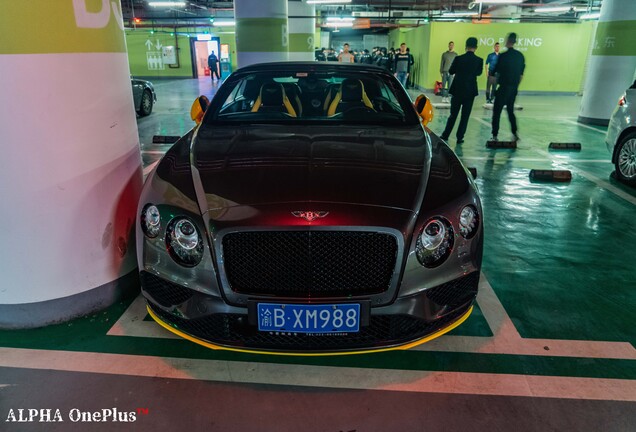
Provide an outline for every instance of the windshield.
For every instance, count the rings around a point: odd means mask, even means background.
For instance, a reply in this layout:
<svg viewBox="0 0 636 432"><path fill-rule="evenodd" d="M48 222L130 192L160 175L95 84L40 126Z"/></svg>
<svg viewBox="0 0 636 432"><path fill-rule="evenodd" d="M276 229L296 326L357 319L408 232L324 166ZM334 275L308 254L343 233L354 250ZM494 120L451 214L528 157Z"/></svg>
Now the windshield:
<svg viewBox="0 0 636 432"><path fill-rule="evenodd" d="M396 125L417 124L417 118L410 100L397 80L380 73L339 71L319 72L256 72L240 76L226 83L212 101L210 112L206 117L206 123L288 123L346 123L384 125Z"/></svg>

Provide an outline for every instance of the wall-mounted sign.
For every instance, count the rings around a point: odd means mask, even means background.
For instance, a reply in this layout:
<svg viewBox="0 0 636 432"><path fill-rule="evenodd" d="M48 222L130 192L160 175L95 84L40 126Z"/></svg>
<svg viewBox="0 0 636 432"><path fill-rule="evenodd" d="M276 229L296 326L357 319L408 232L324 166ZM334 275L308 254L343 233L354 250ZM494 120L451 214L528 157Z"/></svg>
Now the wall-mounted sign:
<svg viewBox="0 0 636 432"><path fill-rule="evenodd" d="M200 41L211 41L212 39L212 35L210 34L198 34L197 36L197 40Z"/></svg>
<svg viewBox="0 0 636 432"><path fill-rule="evenodd" d="M163 64L174 65L172 64L177 64L176 54L176 50L174 46L166 46L162 47L162 54Z"/></svg>

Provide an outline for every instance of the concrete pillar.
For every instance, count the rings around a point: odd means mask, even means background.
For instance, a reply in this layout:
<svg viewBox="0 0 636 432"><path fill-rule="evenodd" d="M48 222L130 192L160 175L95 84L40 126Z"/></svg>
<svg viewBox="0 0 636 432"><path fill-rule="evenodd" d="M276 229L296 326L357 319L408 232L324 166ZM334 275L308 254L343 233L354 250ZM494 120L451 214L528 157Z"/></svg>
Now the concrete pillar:
<svg viewBox="0 0 636 432"><path fill-rule="evenodd" d="M288 60L288 18L287 0L235 0L234 8L236 27L237 59L238 67L244 67L255 63L284 61Z"/></svg>
<svg viewBox="0 0 636 432"><path fill-rule="evenodd" d="M315 36L315 18L289 18L289 61L313 61L315 58L315 48L319 42L314 40ZM288 5L288 9L289 17L300 16L315 16L315 6L312 4L307 4L305 0L289 0Z"/></svg>
<svg viewBox="0 0 636 432"><path fill-rule="evenodd" d="M604 0L601 7L600 16L593 44L592 55L590 59L578 120L582 123L601 125L607 125L611 114L615 107L620 96L634 81L636 70L636 1L618 0Z"/></svg>
<svg viewBox="0 0 636 432"><path fill-rule="evenodd" d="M134 241L130 237L135 222L137 201L142 183L141 162L121 11L119 0L77 0L69 1L32 0L3 2L0 23L0 126L2 145L0 159L0 226L2 230L2 248L0 252L0 328L36 327L73 318L105 307L118 300L122 293L138 288Z"/></svg>

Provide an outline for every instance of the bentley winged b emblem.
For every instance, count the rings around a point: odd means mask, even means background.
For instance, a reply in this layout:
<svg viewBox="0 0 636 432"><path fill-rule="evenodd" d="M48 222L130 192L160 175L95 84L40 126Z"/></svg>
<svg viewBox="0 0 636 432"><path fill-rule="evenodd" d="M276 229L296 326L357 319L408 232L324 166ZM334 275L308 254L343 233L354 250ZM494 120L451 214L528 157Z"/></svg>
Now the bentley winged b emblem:
<svg viewBox="0 0 636 432"><path fill-rule="evenodd" d="M323 211L293 211L292 214L293 216L303 218L308 221L310 222L314 220L319 218L323 218L329 214L329 212Z"/></svg>

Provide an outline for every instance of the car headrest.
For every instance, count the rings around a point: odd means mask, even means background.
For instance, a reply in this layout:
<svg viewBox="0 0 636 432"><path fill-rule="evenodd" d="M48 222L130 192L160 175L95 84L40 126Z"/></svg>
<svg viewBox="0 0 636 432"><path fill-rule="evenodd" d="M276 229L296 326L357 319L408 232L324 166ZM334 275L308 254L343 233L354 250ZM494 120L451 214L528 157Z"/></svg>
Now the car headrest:
<svg viewBox="0 0 636 432"><path fill-rule="evenodd" d="M370 99L373 99L381 96L381 90L379 86L376 82L372 80L368 80L367 82L363 82L363 85L364 91Z"/></svg>
<svg viewBox="0 0 636 432"><path fill-rule="evenodd" d="M285 83L283 85L285 93L288 97L296 97L300 96L301 92L301 90L298 85L297 85L293 83Z"/></svg>
<svg viewBox="0 0 636 432"><path fill-rule="evenodd" d="M274 106L283 105L284 97L284 93L282 85L278 83L265 83L261 88L261 104L265 106Z"/></svg>
<svg viewBox="0 0 636 432"><path fill-rule="evenodd" d="M243 91L243 95L246 99L253 100L257 98L260 90L261 84L259 81L253 79L251 80L247 80L246 83L245 88Z"/></svg>
<svg viewBox="0 0 636 432"><path fill-rule="evenodd" d="M308 77L306 78L300 78L298 82L299 87L303 90L306 90L310 92L313 92L324 89L324 81L321 81L314 77Z"/></svg>
<svg viewBox="0 0 636 432"><path fill-rule="evenodd" d="M361 101L363 98L363 88L362 84L360 80L354 79L346 79L342 82L341 89L341 102L350 102Z"/></svg>

